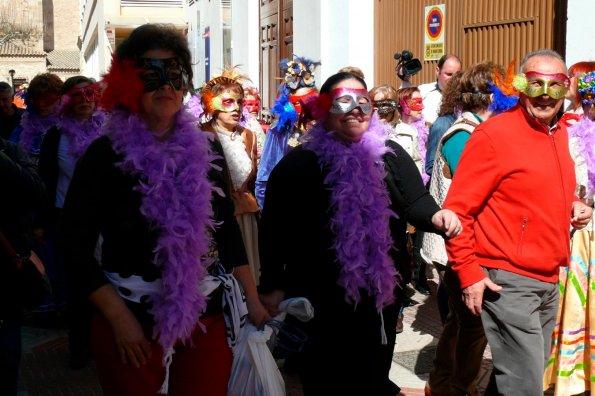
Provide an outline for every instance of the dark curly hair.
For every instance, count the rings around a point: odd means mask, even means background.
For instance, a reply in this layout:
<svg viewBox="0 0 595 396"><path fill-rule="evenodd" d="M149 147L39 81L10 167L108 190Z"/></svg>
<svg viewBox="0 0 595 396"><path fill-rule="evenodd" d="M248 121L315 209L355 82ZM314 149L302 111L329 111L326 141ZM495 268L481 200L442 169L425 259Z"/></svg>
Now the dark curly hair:
<svg viewBox="0 0 595 396"><path fill-rule="evenodd" d="M64 84L62 80L56 75L52 73L43 73L35 76L31 81L27 90L27 96L26 103L28 106L31 105L38 99L49 93L57 94L60 95Z"/></svg>
<svg viewBox="0 0 595 396"><path fill-rule="evenodd" d="M177 58L178 57L184 69L188 76L188 80L192 81L193 74L192 67L192 59L188 44L186 37L172 25L164 24L145 24L137 28L117 47L116 52L117 57L121 60L130 59L137 61L145 52L156 49L171 50Z"/></svg>
<svg viewBox="0 0 595 396"><path fill-rule="evenodd" d="M327 78L327 79L322 86L320 90L320 94L330 93L334 86L345 80L353 79L359 81L364 87L367 91L367 86L365 82L362 78L357 75L350 72L339 72Z"/></svg>
<svg viewBox="0 0 595 396"><path fill-rule="evenodd" d="M459 88L459 82L464 72L459 71L452 76L448 81L443 91L441 104L438 112L438 116L443 116L449 114L454 114L461 110L462 106Z"/></svg>

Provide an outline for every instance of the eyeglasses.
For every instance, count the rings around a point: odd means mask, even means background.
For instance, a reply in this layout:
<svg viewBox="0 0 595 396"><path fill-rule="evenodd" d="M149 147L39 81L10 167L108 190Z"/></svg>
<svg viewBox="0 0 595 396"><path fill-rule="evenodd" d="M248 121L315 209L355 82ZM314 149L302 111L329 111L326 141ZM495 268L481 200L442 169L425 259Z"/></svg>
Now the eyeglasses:
<svg viewBox="0 0 595 396"><path fill-rule="evenodd" d="M151 92L156 90L162 86L168 84L175 90L182 90L187 87L188 81L188 76L177 58L158 59L150 58L141 58L139 61L139 65L143 70L140 77L144 84L145 92Z"/></svg>

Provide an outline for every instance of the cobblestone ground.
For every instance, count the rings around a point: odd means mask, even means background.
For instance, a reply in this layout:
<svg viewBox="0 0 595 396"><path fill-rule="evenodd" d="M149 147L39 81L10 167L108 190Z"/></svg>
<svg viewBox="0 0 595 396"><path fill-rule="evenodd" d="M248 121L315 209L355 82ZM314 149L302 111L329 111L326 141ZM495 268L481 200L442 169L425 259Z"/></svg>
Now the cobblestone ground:
<svg viewBox="0 0 595 396"><path fill-rule="evenodd" d="M102 394L95 376L93 363L83 369L75 370L67 368L67 332L60 320L39 322L30 317L23 329L23 356L20 380L20 396L93 396ZM404 330L397 338L390 378L402 388L400 396L423 396L423 388L431 368L436 345L441 329L435 296L436 274L429 282L433 294L425 297L411 289L409 291L413 301L411 306L405 309ZM287 396L303 396L300 384L296 375L285 372L281 361L280 365L286 384ZM483 393L491 371L491 354L487 348L484 358L478 386L480 393Z"/></svg>

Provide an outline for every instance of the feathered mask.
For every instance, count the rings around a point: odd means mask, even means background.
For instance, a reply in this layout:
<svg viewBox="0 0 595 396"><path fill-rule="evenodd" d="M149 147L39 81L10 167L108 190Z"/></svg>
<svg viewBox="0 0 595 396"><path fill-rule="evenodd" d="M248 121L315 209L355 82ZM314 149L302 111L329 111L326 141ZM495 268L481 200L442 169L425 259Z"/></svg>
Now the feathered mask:
<svg viewBox="0 0 595 396"><path fill-rule="evenodd" d="M217 93L213 92L213 88L218 85L227 86L237 85L239 88L239 92L243 92L243 83L251 81L247 76L240 74L237 70L238 66L234 66L223 71L221 75L214 78L205 84L201 90L201 98L206 114L213 114L216 109L214 105L214 102L221 92Z"/></svg>
<svg viewBox="0 0 595 396"><path fill-rule="evenodd" d="M581 77L578 81L578 92L582 99L582 104L587 104L591 105L595 104L595 72L588 72Z"/></svg>
<svg viewBox="0 0 595 396"><path fill-rule="evenodd" d="M294 54L292 59L294 60L284 59L279 62L279 66L283 74L284 74L282 87L286 90L294 91L302 87L315 87L315 68L322 63L316 62L304 57L299 57Z"/></svg>

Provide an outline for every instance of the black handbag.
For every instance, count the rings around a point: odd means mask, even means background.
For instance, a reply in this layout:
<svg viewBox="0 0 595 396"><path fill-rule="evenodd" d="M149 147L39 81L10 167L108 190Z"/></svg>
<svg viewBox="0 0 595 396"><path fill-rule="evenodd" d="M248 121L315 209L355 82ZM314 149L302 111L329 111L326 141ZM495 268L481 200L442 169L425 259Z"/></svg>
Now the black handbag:
<svg viewBox="0 0 595 396"><path fill-rule="evenodd" d="M16 268L19 275L20 281L22 286L20 299L25 309L31 309L35 308L45 301L52 293L51 284L43 263L36 253L31 251L28 257L23 257L17 254L3 233L0 230L0 243L8 254Z"/></svg>

